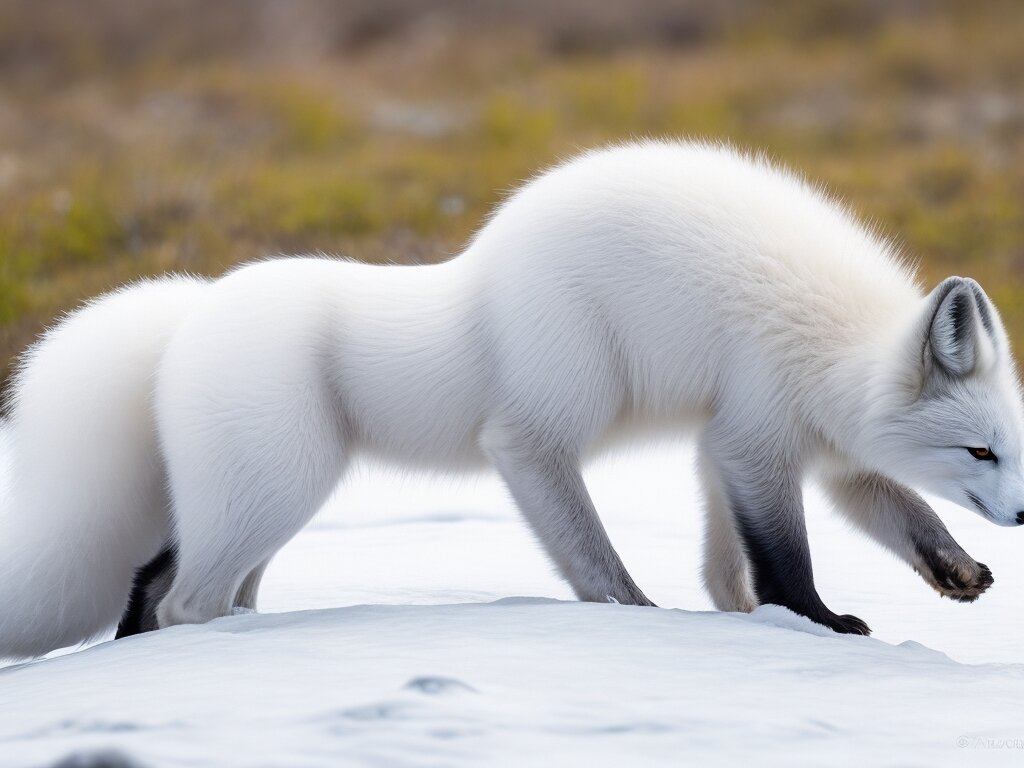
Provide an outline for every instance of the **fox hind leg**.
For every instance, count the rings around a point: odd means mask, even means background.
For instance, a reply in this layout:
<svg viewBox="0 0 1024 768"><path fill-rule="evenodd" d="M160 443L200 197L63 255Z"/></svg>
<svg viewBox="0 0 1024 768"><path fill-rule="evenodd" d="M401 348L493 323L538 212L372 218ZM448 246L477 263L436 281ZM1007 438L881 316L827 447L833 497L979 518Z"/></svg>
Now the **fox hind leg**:
<svg viewBox="0 0 1024 768"><path fill-rule="evenodd" d="M161 552L136 572L129 602L119 623L115 637L117 639L158 629L157 608L172 586L176 572L175 549L167 545ZM252 570L245 578L239 588L232 607L255 611L259 587L269 559Z"/></svg>
<svg viewBox="0 0 1024 768"><path fill-rule="evenodd" d="M259 587L266 569L269 564L269 557L250 572L245 578L239 588L234 601L234 607L254 611L256 610L256 606Z"/></svg>
<svg viewBox="0 0 1024 768"><path fill-rule="evenodd" d="M156 608L170 589L176 573L174 548L166 545L154 558L136 571L128 604L118 626L115 638L117 639L158 629L156 614Z"/></svg>
<svg viewBox="0 0 1024 768"><path fill-rule="evenodd" d="M196 436L174 436L168 455L178 548L177 575L170 591L157 610L160 627L184 623L202 623L230 613L239 597L248 608L253 603L263 565L309 521L331 493L343 468L343 429L327 394L307 391L305 398L253 406L243 426L237 419L226 420L223 432L208 427Z"/></svg>

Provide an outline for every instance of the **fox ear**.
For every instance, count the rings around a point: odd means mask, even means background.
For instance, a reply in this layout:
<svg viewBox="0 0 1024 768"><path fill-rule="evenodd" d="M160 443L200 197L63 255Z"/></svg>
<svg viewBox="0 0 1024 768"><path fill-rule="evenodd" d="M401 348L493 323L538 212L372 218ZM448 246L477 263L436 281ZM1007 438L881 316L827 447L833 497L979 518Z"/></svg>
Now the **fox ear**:
<svg viewBox="0 0 1024 768"><path fill-rule="evenodd" d="M982 362L992 357L999 345L995 311L980 285L974 280L951 276L938 285L930 296L927 304L929 316L925 348L925 362L954 377L968 376Z"/></svg>

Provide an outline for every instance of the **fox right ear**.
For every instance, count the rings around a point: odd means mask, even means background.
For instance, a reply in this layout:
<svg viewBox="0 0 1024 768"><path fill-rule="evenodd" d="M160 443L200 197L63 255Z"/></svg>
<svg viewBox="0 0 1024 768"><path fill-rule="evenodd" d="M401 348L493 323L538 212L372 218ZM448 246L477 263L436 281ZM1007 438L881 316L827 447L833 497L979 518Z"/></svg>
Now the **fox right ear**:
<svg viewBox="0 0 1024 768"><path fill-rule="evenodd" d="M924 362L927 370L937 369L954 378L966 376L995 354L995 338L991 307L984 293L975 281L959 277L950 277L939 284L928 298L926 314L927 330L925 335Z"/></svg>

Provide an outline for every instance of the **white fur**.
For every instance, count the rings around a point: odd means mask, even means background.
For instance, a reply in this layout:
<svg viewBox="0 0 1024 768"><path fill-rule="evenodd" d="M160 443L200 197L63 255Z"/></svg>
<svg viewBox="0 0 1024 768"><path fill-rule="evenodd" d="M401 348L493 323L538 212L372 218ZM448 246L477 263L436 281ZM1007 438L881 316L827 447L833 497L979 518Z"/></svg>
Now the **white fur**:
<svg viewBox="0 0 1024 768"><path fill-rule="evenodd" d="M3 524L0 563L0 656L30 656L103 632L124 608L132 571L154 555L169 534L163 506L164 461L179 549L179 575L158 614L163 625L227 615L246 575L256 570L314 514L357 451L411 466L453 470L490 462L500 470L524 514L581 598L644 603L608 542L579 477L578 461L611 439L643 429L700 425L710 510L724 518L709 524L711 555L730 565L705 572L721 607L751 608L743 550L729 535L727 500L715 490L743 475L756 488L760 471L800 479L814 464L834 473L873 472L934 491L966 506L965 488L983 498L994 521L1010 525L1024 505L1020 398L1004 332L983 294L975 299L969 360L960 353L964 371L934 370L955 345L891 247L855 222L843 208L795 176L721 146L646 142L586 154L530 182L503 204L462 254L443 265L380 267L327 259L283 259L249 264L211 283L176 278L135 286L100 300L64 320L26 358L14 405L16 487ZM977 462L961 446L992 447L1000 462ZM981 328L982 301L994 320L992 332Z"/></svg>

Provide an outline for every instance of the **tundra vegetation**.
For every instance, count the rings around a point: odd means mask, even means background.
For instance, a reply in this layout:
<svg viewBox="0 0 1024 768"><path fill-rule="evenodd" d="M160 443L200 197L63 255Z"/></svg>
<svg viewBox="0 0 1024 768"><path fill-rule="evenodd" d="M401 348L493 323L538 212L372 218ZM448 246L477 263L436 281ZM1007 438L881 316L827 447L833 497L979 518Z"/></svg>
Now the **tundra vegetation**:
<svg viewBox="0 0 1024 768"><path fill-rule="evenodd" d="M509 188L538 170L585 147L637 136L701 136L759 149L821 181L903 246L930 284L953 272L978 278L998 305L1020 350L1024 343L1024 3L998 0L924 3L907 0L815 0L623 3L375 0L262 2L13 0L0 4L0 381L10 376L15 356L58 313L125 281L172 270L215 275L240 262L273 254L323 252L374 262L415 263L442 260L455 253Z"/></svg>

